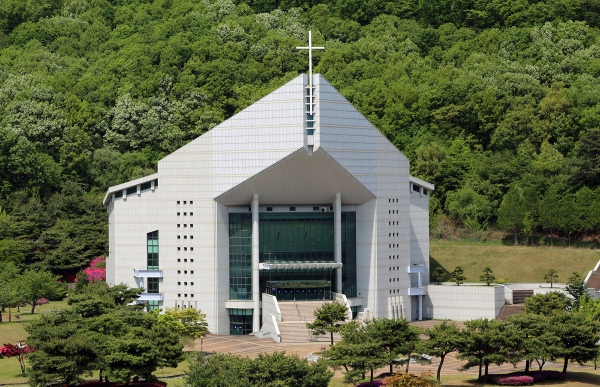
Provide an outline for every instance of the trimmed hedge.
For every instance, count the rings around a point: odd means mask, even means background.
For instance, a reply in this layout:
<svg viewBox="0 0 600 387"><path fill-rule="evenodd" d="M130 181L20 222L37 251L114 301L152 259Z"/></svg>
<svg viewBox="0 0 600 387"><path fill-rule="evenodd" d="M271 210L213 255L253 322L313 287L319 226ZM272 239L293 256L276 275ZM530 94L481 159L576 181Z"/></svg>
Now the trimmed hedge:
<svg viewBox="0 0 600 387"><path fill-rule="evenodd" d="M528 373L522 371L518 372L514 372L506 374L492 374L488 375L488 382L500 385L531 385L538 382L549 380L565 380L567 376L563 373L558 371L531 371ZM478 381L482 382L484 378L483 375Z"/></svg>

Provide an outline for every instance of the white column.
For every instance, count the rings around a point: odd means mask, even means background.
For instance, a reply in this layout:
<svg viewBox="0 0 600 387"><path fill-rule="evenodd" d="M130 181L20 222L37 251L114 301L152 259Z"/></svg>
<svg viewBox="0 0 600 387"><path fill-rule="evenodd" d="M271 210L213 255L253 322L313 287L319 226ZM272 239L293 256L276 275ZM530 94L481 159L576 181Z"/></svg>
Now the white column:
<svg viewBox="0 0 600 387"><path fill-rule="evenodd" d="M253 331L257 333L260 329L260 303L259 280L259 207L258 194L254 194L251 205L252 219L252 293L254 305L253 318Z"/></svg>
<svg viewBox="0 0 600 387"><path fill-rule="evenodd" d="M418 287L421 288L422 288L422 274L420 271L418 274Z"/></svg>
<svg viewBox="0 0 600 387"><path fill-rule="evenodd" d="M418 304L419 302L418 311L418 320L421 321L422 319L422 295L419 295L418 298Z"/></svg>
<svg viewBox="0 0 600 387"><path fill-rule="evenodd" d="M341 193L336 193L334 203L334 257L336 263L342 263L342 256L341 233ZM336 269L336 284L335 288L337 293L342 293L342 267Z"/></svg>

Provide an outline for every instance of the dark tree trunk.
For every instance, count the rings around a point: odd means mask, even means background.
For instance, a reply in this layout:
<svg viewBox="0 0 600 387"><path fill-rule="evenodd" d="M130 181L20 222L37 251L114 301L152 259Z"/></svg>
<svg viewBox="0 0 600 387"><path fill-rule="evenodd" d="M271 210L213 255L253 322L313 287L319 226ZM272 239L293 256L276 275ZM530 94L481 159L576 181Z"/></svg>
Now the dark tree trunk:
<svg viewBox="0 0 600 387"><path fill-rule="evenodd" d="M31 314L34 314L35 310L35 308L37 300L32 300L32 307Z"/></svg>
<svg viewBox="0 0 600 387"><path fill-rule="evenodd" d="M480 360L479 369L478 377L481 378L482 374L482 364Z"/></svg>
<svg viewBox="0 0 600 387"><path fill-rule="evenodd" d="M485 369L484 380L484 384L487 384L488 380L488 372L489 364L486 360L485 365Z"/></svg>
<svg viewBox="0 0 600 387"><path fill-rule="evenodd" d="M530 361L526 359L525 373L527 373L527 375L530 371Z"/></svg>
<svg viewBox="0 0 600 387"><path fill-rule="evenodd" d="M437 383L439 387L441 384L441 371L445 357L445 355L441 355L443 356L440 356L440 363L438 367L437 374Z"/></svg>
<svg viewBox="0 0 600 387"><path fill-rule="evenodd" d="M515 241L515 246L518 246L518 243L517 232L516 229L514 233Z"/></svg>
<svg viewBox="0 0 600 387"><path fill-rule="evenodd" d="M409 351L408 356L407 362L406 365L405 372L408 373L409 369L410 359L411 355L411 351Z"/></svg>
<svg viewBox="0 0 600 387"><path fill-rule="evenodd" d="M333 338L333 332L334 331L330 332L331 336L331 345L335 344L334 343Z"/></svg>
<svg viewBox="0 0 600 387"><path fill-rule="evenodd" d="M393 363L391 362L389 366L390 366L390 375L394 374L393 373Z"/></svg>
<svg viewBox="0 0 600 387"><path fill-rule="evenodd" d="M567 373L568 361L570 359L566 358L565 357L564 362L563 371L561 371L565 374Z"/></svg>
<svg viewBox="0 0 600 387"><path fill-rule="evenodd" d="M374 376L374 372L373 368L370 368L370 386L372 387L374 386L373 381Z"/></svg>
<svg viewBox="0 0 600 387"><path fill-rule="evenodd" d="M2 313L0 313L0 323L4 322L2 320Z"/></svg>

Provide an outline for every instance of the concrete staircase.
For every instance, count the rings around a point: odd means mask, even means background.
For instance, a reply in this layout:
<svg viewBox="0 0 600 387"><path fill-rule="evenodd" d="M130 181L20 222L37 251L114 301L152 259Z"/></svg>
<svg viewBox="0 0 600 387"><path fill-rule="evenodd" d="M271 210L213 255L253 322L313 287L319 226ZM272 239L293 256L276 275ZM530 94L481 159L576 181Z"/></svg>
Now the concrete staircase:
<svg viewBox="0 0 600 387"><path fill-rule="evenodd" d="M596 273L592 273L587 282L586 285L587 288L592 288L597 291L600 291L600 272L594 272Z"/></svg>
<svg viewBox="0 0 600 387"><path fill-rule="evenodd" d="M514 291L513 292L513 305L519 304L523 304L525 303L525 299L533 296L533 290L516 290Z"/></svg>
<svg viewBox="0 0 600 387"><path fill-rule="evenodd" d="M323 301L277 301L281 312L282 321L277 323L280 331L282 342L308 342L312 341L323 342L330 342L330 335L313 336L306 327L306 322L312 322L316 319L314 315L314 310L320 307L327 302L332 302L328 300ZM340 334L334 334L334 341L342 340Z"/></svg>
<svg viewBox="0 0 600 387"><path fill-rule="evenodd" d="M507 304L503 306L503 307L496 319L502 321L502 322L506 322L507 317L511 315L521 314L524 313L524 310L520 308L524 305L522 304L513 305Z"/></svg>

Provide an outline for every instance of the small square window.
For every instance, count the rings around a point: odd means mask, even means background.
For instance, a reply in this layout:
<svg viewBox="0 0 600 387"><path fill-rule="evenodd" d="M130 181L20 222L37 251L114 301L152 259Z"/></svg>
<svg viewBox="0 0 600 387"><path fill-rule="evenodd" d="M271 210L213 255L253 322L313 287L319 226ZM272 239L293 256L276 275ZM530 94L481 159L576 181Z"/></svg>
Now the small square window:
<svg viewBox="0 0 600 387"><path fill-rule="evenodd" d="M187 251L187 247L184 247L184 251Z"/></svg>
<svg viewBox="0 0 600 387"><path fill-rule="evenodd" d="M177 270L177 273L180 274L181 274L181 270Z"/></svg>
<svg viewBox="0 0 600 387"><path fill-rule="evenodd" d="M187 274L187 270L184 270L184 274Z"/></svg>
<svg viewBox="0 0 600 387"><path fill-rule="evenodd" d="M193 201L189 201L191 202L188 204L192 205L193 203Z"/></svg>
<svg viewBox="0 0 600 387"><path fill-rule="evenodd" d="M193 212L190 212L190 216L193 216Z"/></svg>
<svg viewBox="0 0 600 387"><path fill-rule="evenodd" d="M194 262L194 259L190 259L190 262Z"/></svg>
<svg viewBox="0 0 600 387"><path fill-rule="evenodd" d="M184 262L187 262L187 259L184 259Z"/></svg>
<svg viewBox="0 0 600 387"><path fill-rule="evenodd" d="M184 216L188 215L187 214L187 212L184 212Z"/></svg>
<svg viewBox="0 0 600 387"><path fill-rule="evenodd" d="M181 294L179 294L176 296L181 297ZM178 305L178 307L179 307L179 306Z"/></svg>
<svg viewBox="0 0 600 387"><path fill-rule="evenodd" d="M195 274L194 273L193 269L192 271L190 271L191 274Z"/></svg>
<svg viewBox="0 0 600 387"><path fill-rule="evenodd" d="M193 247L190 247L190 251L193 251Z"/></svg>
<svg viewBox="0 0 600 387"><path fill-rule="evenodd" d="M180 251L182 249L179 247L177 247L177 251Z"/></svg>
<svg viewBox="0 0 600 387"><path fill-rule="evenodd" d="M187 226L187 224L184 224L184 228L188 227Z"/></svg>
<svg viewBox="0 0 600 387"><path fill-rule="evenodd" d="M189 295L193 298L194 296L194 294Z"/></svg>
<svg viewBox="0 0 600 387"><path fill-rule="evenodd" d="M180 203L180 201L177 201L178 206Z"/></svg>
<svg viewBox="0 0 600 387"><path fill-rule="evenodd" d="M266 210L269 211L273 211L273 207L267 207Z"/></svg>
<svg viewBox="0 0 600 387"><path fill-rule="evenodd" d="M194 282L190 282L190 285L193 286L194 284Z"/></svg>
<svg viewBox="0 0 600 387"><path fill-rule="evenodd" d="M180 235L177 235L177 239L180 239ZM184 236L184 238L185 238L185 237Z"/></svg>
<svg viewBox="0 0 600 387"><path fill-rule="evenodd" d="M190 228L193 228L194 225L192 224L190 224Z"/></svg>
<svg viewBox="0 0 600 387"><path fill-rule="evenodd" d="M180 260L178 257L177 262L181 262L181 258Z"/></svg>
<svg viewBox="0 0 600 387"><path fill-rule="evenodd" d="M180 216L180 212L177 212L177 216Z"/></svg>
<svg viewBox="0 0 600 387"><path fill-rule="evenodd" d="M190 239L193 239L193 235L192 236L191 234Z"/></svg>
<svg viewBox="0 0 600 387"><path fill-rule="evenodd" d="M313 211L319 211L319 207L313 207Z"/></svg>
<svg viewBox="0 0 600 387"><path fill-rule="evenodd" d="M289 207L289 211L296 211L296 207Z"/></svg>
<svg viewBox="0 0 600 387"><path fill-rule="evenodd" d="M187 297L187 294L184 294L184 297Z"/></svg>
<svg viewBox="0 0 600 387"><path fill-rule="evenodd" d="M185 201L183 201L183 204L187 204L187 202Z"/></svg>
<svg viewBox="0 0 600 387"><path fill-rule="evenodd" d="M184 285L187 286L187 282L184 282Z"/></svg>
<svg viewBox="0 0 600 387"><path fill-rule="evenodd" d="M180 228L181 227L180 224L177 224L177 228Z"/></svg>
<svg viewBox="0 0 600 387"><path fill-rule="evenodd" d="M181 282L177 282L178 285L181 285Z"/></svg>
<svg viewBox="0 0 600 387"><path fill-rule="evenodd" d="M187 237L188 236L184 235L184 239L187 239Z"/></svg>

